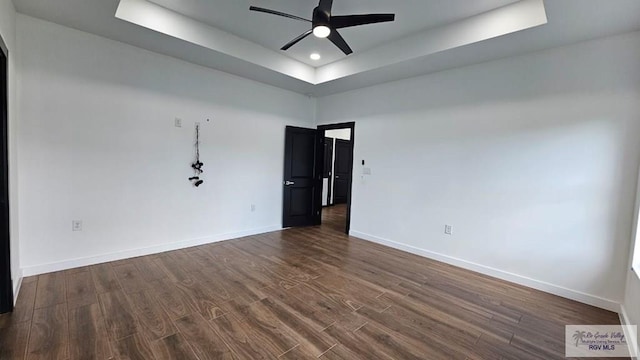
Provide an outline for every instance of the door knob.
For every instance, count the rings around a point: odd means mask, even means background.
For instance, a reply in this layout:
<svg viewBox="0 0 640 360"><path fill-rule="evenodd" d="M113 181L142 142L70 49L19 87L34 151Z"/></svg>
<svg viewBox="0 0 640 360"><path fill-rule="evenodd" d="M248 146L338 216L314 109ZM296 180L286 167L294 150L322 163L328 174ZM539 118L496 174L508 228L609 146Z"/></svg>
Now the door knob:
<svg viewBox="0 0 640 360"><path fill-rule="evenodd" d="M336 179L340 178L338 177L340 176L335 176Z"/></svg>
<svg viewBox="0 0 640 360"><path fill-rule="evenodd" d="M286 186L294 185L295 183L291 181L285 181L284 184Z"/></svg>

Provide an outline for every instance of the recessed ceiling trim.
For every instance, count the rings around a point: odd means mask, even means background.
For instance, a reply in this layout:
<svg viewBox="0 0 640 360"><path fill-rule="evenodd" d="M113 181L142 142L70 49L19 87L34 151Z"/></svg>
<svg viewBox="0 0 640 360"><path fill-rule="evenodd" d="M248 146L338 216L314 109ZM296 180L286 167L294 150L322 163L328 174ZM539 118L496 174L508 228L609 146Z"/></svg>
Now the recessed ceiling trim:
<svg viewBox="0 0 640 360"><path fill-rule="evenodd" d="M313 85L321 84L373 70L428 56L433 54L542 25L548 23L543 0L524 0L438 28L428 30L361 53L355 54L342 60L316 68L303 63L244 39L228 33L146 0L120 0L116 13L116 17L143 27L255 64Z"/></svg>
<svg viewBox="0 0 640 360"><path fill-rule="evenodd" d="M315 84L315 68L249 41L215 28L171 10L145 0L120 0L115 16L120 19L218 52L241 59L311 84Z"/></svg>
<svg viewBox="0 0 640 360"><path fill-rule="evenodd" d="M263 5L286 4L281 8L296 14L307 15L314 3L291 0L138 0L140 7L151 2L165 10L161 14L173 14L169 10L183 16L180 21L194 25L183 27L178 37L168 32L166 28L154 30L153 19L148 19L146 26L136 25L132 16L123 13L131 0L100 0L13 0L19 13L179 59L295 92L319 97L493 60L521 55L533 52L640 30L640 1L636 0L577 0L545 1L543 10L541 1L520 0L519 6L532 5L531 13L523 12L523 17L549 15L548 24L496 37L494 26L487 27L493 34L483 34L486 40L452 48L433 46L437 33L442 34L447 25L481 14L488 16L496 11L507 11L499 5L515 4L517 0L399 0L395 1L377 0L362 2L347 0L334 2L345 9L338 13L374 12L398 12L396 24L408 26L391 32L394 36L384 37L388 32L378 27L345 32L345 36L360 48L345 61L331 45L323 42L314 45L315 37L288 54L279 52L280 40L286 35L293 36L306 27L294 22L271 22L248 13L249 2L259 2ZM428 55L402 61L403 51L415 51L414 47ZM515 13L511 19L504 19L496 25L518 28L511 23L524 21ZM314 50L322 54L322 59L316 63L308 57ZM416 32L425 34L415 36L416 44L404 42ZM120 4L120 14L125 20L113 16ZM334 76L319 73L334 68ZM383 41L372 41L376 36L384 36ZM253 30L234 32L255 25ZM207 27L203 28L190 22L199 22ZM359 58L366 53L370 58ZM269 34L260 31L269 28ZM416 25L423 18L427 21ZM279 33L273 37L271 31Z"/></svg>
<svg viewBox="0 0 640 360"><path fill-rule="evenodd" d="M547 18L543 0L524 0L444 26L422 32L371 50L353 55L343 60L316 69L316 85L360 73L431 55L437 53L527 29L546 24Z"/></svg>

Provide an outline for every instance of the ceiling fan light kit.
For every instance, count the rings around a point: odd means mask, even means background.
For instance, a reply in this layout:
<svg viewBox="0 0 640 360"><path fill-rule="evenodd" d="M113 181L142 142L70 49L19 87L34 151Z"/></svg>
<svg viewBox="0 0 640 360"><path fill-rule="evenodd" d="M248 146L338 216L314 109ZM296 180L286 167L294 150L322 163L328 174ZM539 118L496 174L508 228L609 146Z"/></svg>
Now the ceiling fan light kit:
<svg viewBox="0 0 640 360"><path fill-rule="evenodd" d="M338 29L375 23L390 22L395 20L395 14L369 14L357 15L333 16L331 12L332 8L333 0L320 0L319 4L313 11L312 20L281 12L269 9L252 6L250 6L250 10L280 16L311 23L311 29L292 40L280 49L285 51L311 34L319 38L327 38L335 45L346 55L353 53L351 48L337 30Z"/></svg>
<svg viewBox="0 0 640 360"><path fill-rule="evenodd" d="M313 35L319 38L325 38L329 36L331 32L331 29L328 27L323 25L319 25L313 28Z"/></svg>

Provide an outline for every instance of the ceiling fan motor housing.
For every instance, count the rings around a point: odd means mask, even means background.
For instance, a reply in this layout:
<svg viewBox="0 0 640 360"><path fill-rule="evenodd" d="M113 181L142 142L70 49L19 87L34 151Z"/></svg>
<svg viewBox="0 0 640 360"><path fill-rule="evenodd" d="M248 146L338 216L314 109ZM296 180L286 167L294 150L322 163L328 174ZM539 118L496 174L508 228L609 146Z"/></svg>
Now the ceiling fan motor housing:
<svg viewBox="0 0 640 360"><path fill-rule="evenodd" d="M317 7L313 9L312 27L315 28L318 26L325 26L330 28L330 13L322 10L318 7Z"/></svg>

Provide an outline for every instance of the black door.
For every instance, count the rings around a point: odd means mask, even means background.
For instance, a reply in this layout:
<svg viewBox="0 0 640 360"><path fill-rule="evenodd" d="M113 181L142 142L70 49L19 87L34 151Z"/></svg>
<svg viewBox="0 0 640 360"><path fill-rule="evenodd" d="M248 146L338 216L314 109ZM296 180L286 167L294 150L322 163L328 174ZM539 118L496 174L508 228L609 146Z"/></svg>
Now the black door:
<svg viewBox="0 0 640 360"><path fill-rule="evenodd" d="M342 204L347 203L348 194L350 183L352 167L351 161L352 159L352 149L350 141L338 139L336 139L335 148L334 180L333 193L334 204Z"/></svg>
<svg viewBox="0 0 640 360"><path fill-rule="evenodd" d="M0 39L0 142L0 244L0 313L12 311L13 307L13 298L12 281L10 261L9 217L8 170L8 128L7 124L8 112L7 108L8 104L7 97L7 51Z"/></svg>
<svg viewBox="0 0 640 360"><path fill-rule="evenodd" d="M326 137L324 139L324 154L323 175L323 179L327 179L328 186L326 204L330 206L330 202L332 190L331 184L333 161L333 150L334 146L333 142L334 138Z"/></svg>
<svg viewBox="0 0 640 360"><path fill-rule="evenodd" d="M320 142L317 142L317 130L287 126L285 131L284 178L283 184L284 188L283 217L283 227L308 226L320 223L320 210L321 204L317 204L321 199L321 174L316 174L315 167L316 155ZM318 193L318 184L320 185Z"/></svg>

